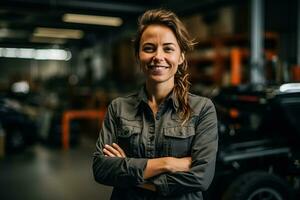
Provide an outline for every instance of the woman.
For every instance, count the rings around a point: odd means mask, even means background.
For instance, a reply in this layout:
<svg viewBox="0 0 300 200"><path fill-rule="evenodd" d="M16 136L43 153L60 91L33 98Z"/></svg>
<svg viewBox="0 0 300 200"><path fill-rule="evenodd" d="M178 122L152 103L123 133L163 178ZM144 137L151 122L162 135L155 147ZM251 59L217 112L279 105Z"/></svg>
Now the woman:
<svg viewBox="0 0 300 200"><path fill-rule="evenodd" d="M146 76L146 82L143 88L135 94L113 100L109 106L96 146L96 151L94 155L93 169L95 180L102 184L114 186L111 199L196 199L203 199L202 192L208 188L213 178L214 173L218 139L217 132L217 122L215 108L209 99L188 93L189 87L187 65L184 54L191 49L193 44L189 38L186 29L174 13L160 9L146 11L139 20L139 27L135 43L135 52L141 68Z"/></svg>

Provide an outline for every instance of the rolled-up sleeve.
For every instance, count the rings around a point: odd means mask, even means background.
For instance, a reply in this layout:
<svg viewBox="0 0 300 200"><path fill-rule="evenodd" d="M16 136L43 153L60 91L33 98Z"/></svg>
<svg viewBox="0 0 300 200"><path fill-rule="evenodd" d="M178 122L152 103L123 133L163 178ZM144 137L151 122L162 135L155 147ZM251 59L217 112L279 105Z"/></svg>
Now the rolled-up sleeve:
<svg viewBox="0 0 300 200"><path fill-rule="evenodd" d="M155 185L158 192L159 193L164 196L174 195L192 192L203 191L207 190L213 179L215 170L216 157L218 146L218 141L217 118L215 108L210 99L206 99L206 103L201 110L197 124L195 128L196 130L196 134L193 141L191 149L192 163L190 171L186 172L166 173L153 178L151 182Z"/></svg>
<svg viewBox="0 0 300 200"><path fill-rule="evenodd" d="M103 150L105 143L110 145L114 142L116 142L116 133L117 129L116 122L116 118L114 110L113 101L108 108L96 145L96 150L93 155L93 172L95 180L100 183L106 185L118 187L130 187L138 185L143 182L143 172L145 168L147 163L147 159L139 158L126 158L112 157L108 157L103 154Z"/></svg>

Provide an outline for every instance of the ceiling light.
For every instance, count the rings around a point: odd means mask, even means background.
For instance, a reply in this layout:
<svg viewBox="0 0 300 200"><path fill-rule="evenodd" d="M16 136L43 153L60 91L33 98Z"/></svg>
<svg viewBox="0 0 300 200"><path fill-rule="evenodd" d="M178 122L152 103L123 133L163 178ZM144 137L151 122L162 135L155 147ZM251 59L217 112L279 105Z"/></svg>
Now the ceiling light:
<svg viewBox="0 0 300 200"><path fill-rule="evenodd" d="M18 58L27 58L29 59L33 57L34 55L34 49L26 48L20 48L17 55Z"/></svg>
<svg viewBox="0 0 300 200"><path fill-rule="evenodd" d="M67 51L59 49L39 49L35 51L35 59L38 60L69 60L71 58L71 54Z"/></svg>
<svg viewBox="0 0 300 200"><path fill-rule="evenodd" d="M117 17L99 16L91 15L73 14L64 14L63 17L63 21L66 22L76 23L89 24L99 25L112 26L121 26L123 22L123 21L121 18Z"/></svg>
<svg viewBox="0 0 300 200"><path fill-rule="evenodd" d="M58 38L75 39L80 39L82 38L84 34L83 31L75 29L65 29L51 28L37 27L34 31L33 36L38 37L45 37Z"/></svg>
<svg viewBox="0 0 300 200"><path fill-rule="evenodd" d="M26 59L45 60L60 60L67 61L71 59L72 55L70 51L61 49L41 49L21 48L4 48L0 47L0 57L11 58L21 58Z"/></svg>

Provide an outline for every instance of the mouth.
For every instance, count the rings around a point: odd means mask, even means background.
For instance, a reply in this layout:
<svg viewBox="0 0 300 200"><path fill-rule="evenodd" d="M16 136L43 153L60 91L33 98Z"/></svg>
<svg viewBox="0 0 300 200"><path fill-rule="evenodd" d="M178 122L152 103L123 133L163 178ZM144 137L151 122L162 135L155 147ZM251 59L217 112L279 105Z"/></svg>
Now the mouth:
<svg viewBox="0 0 300 200"><path fill-rule="evenodd" d="M147 65L147 67L149 71L152 75L159 76L165 74L167 70L171 68L172 67L161 65L153 65L149 64L151 65Z"/></svg>
<svg viewBox="0 0 300 200"><path fill-rule="evenodd" d="M156 65L147 65L147 68L153 70L167 69L171 67L168 66Z"/></svg>

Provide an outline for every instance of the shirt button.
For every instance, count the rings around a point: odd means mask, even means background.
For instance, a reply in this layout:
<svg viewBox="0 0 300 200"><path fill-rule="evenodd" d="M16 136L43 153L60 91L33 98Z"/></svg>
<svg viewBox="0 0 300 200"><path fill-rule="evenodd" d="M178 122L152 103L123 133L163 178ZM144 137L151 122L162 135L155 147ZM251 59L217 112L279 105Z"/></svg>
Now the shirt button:
<svg viewBox="0 0 300 200"><path fill-rule="evenodd" d="M128 135L129 131L128 127L127 129L126 127L122 133L121 131L121 135L125 136Z"/></svg>
<svg viewBox="0 0 300 200"><path fill-rule="evenodd" d="M156 136L152 136L149 138L151 142L152 141L153 141L155 137Z"/></svg>
<svg viewBox="0 0 300 200"><path fill-rule="evenodd" d="M157 115L155 119L158 120L161 118Z"/></svg>
<svg viewBox="0 0 300 200"><path fill-rule="evenodd" d="M150 134L154 134L154 131L149 131Z"/></svg>

